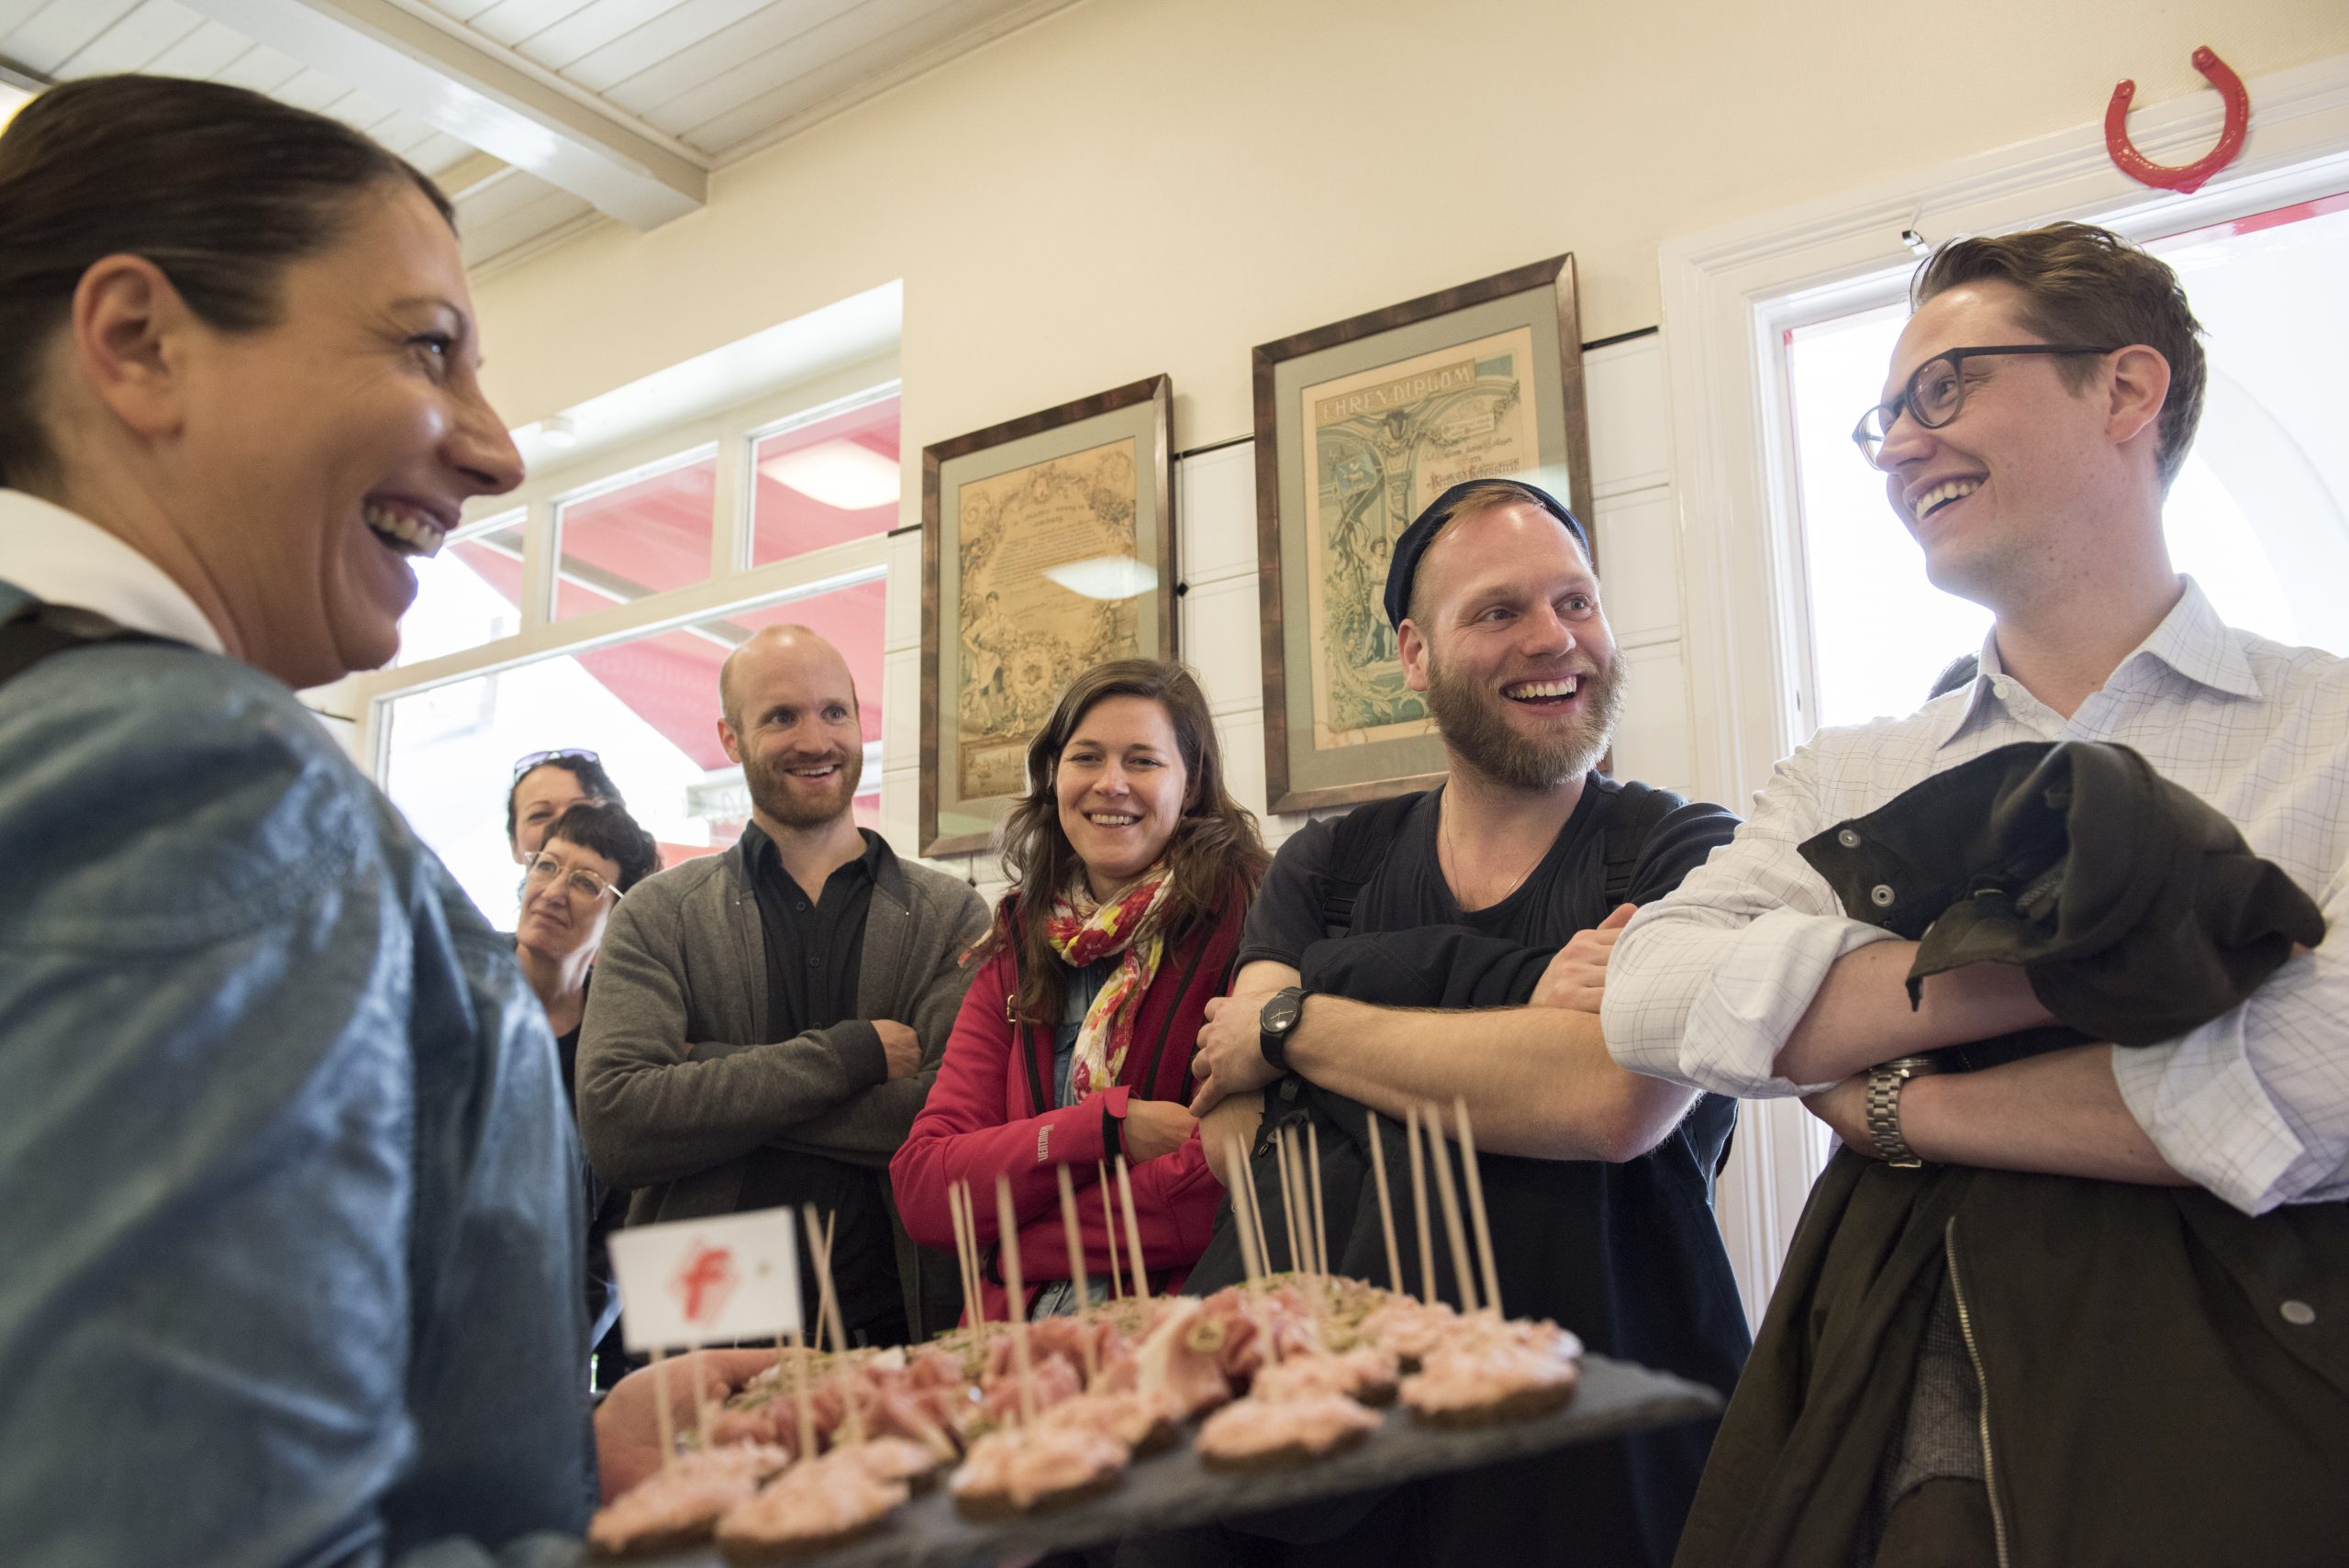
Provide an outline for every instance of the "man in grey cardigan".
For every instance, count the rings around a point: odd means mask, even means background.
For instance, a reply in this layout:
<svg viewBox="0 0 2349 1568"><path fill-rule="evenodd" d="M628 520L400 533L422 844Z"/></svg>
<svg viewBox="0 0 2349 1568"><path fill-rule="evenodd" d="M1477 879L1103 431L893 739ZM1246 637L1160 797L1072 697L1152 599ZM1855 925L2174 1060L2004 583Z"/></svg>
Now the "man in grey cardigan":
<svg viewBox="0 0 2349 1568"><path fill-rule="evenodd" d="M886 1166L924 1102L970 977L961 960L986 926L977 893L957 879L899 860L878 835L856 827L850 806L862 769L863 738L853 682L838 651L804 627L763 629L729 657L720 676L720 740L744 771L754 809L739 846L655 875L630 891L613 914L596 967L578 1054L579 1125L590 1160L604 1182L636 1190L629 1221L645 1224L810 1202L837 1221L831 1261L850 1340L896 1344L951 1325L958 1279L952 1263L915 1247L896 1219ZM816 1297L802 1238L802 1279L811 1322Z"/></svg>

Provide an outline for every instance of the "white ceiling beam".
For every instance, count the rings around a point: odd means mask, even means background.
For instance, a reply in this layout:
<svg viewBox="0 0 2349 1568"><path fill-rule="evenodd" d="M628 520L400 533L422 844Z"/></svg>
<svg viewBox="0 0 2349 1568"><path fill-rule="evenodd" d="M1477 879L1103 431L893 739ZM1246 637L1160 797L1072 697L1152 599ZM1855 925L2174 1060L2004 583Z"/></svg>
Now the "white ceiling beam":
<svg viewBox="0 0 2349 1568"><path fill-rule="evenodd" d="M184 0L193 8L284 54L404 108L443 132L590 202L599 210L643 230L655 228L706 205L708 161L682 143L624 114L492 40L390 0Z"/></svg>

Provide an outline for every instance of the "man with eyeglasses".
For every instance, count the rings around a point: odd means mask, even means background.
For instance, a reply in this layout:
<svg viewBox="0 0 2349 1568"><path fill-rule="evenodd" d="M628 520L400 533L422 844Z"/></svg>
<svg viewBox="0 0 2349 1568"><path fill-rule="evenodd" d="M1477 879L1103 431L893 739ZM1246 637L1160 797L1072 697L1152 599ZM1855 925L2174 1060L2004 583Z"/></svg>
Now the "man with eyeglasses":
<svg viewBox="0 0 2349 1568"><path fill-rule="evenodd" d="M2170 269L2101 229L2069 225L1944 245L1920 269L1883 396L1854 432L1936 584L1995 612L1974 678L1906 718L1820 732L1779 767L1732 843L1627 927L1612 955L1602 1012L1609 1050L1633 1070L1746 1097L1800 1095L1843 1144L1811 1197L1684 1533L1678 1563L2335 1562L2349 1537L2349 1495L2337 1472L2349 1443L2349 969L2337 942L2300 951L2207 1025L2146 1046L2067 1045L1972 1072L1950 1071L1947 1052L2054 1023L2022 967L1983 962L1909 981L1920 947L1846 911L1802 847L1855 846L1855 822L1959 765L2015 742L2097 741L2125 747L2221 815L2335 922L2349 910L2349 662L2230 629L2165 553L2161 505L2196 429L2205 373L2198 325Z"/></svg>
<svg viewBox="0 0 2349 1568"><path fill-rule="evenodd" d="M610 1185L633 1188L631 1224L810 1204L833 1219L832 1270L850 1340L897 1344L951 1325L958 1284L952 1261L923 1256L896 1220L886 1167L924 1102L970 977L960 960L985 929L985 909L974 889L957 878L901 860L852 814L864 753L854 681L837 650L806 627L763 628L729 654L720 673L718 739L742 768L753 810L738 846L649 877L614 908L599 958L580 1046L578 1105L582 1136L597 1173ZM816 1276L801 1240L803 1296L812 1323Z"/></svg>

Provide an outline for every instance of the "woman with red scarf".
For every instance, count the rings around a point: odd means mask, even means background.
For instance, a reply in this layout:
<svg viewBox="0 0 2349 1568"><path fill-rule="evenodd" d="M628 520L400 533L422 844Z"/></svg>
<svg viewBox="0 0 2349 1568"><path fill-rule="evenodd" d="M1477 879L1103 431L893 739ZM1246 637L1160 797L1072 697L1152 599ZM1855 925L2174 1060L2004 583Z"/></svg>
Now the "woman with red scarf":
<svg viewBox="0 0 2349 1568"><path fill-rule="evenodd" d="M1191 1057L1208 999L1224 994L1249 900L1268 862L1251 815L1227 793L1209 708L1194 677L1180 664L1135 659L1102 664L1077 679L1028 751L1029 789L1005 820L1002 857L1013 883L975 956L982 961L950 1038L937 1081L890 1170L901 1219L915 1240L946 1250L955 1245L948 1190L968 1182L984 1251L985 1312L994 1321L1006 1314L995 1190L998 1175L1009 1175L1030 1313L1046 1315L1075 1308L1056 1172L1065 1166L1076 1187L1086 1272L1097 1296L1110 1281L1112 1237L1098 1177L1121 1154L1130 1165L1137 1227L1154 1292L1176 1284L1206 1247L1221 1194L1188 1112ZM1129 1270L1130 1254L1119 1216L1116 1267Z"/></svg>

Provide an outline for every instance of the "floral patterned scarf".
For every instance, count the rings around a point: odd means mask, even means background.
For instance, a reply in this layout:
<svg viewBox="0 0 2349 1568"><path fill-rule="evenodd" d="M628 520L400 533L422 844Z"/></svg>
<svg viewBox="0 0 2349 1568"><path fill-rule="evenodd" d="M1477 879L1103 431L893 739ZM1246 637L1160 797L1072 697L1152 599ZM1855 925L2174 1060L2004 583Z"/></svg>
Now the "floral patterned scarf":
<svg viewBox="0 0 2349 1568"><path fill-rule="evenodd" d="M1108 903L1097 902L1081 870L1069 891L1054 898L1044 931L1052 950L1070 966L1080 968L1114 954L1123 955L1087 1008L1074 1048L1069 1084L1073 1101L1119 1082L1132 1040L1140 1003L1160 964L1163 946L1161 917L1173 876L1162 861Z"/></svg>

